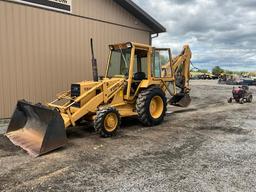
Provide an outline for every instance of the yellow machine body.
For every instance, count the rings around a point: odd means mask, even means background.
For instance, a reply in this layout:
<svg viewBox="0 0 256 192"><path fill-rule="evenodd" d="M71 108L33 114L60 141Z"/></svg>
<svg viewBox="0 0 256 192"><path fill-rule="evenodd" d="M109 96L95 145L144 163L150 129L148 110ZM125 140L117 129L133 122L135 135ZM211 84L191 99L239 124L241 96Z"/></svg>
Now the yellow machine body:
<svg viewBox="0 0 256 192"><path fill-rule="evenodd" d="M185 97L189 101L189 69L191 54L189 47L185 46L181 54L172 60L170 49L159 49L143 44L129 42L120 44L110 45L110 52L105 77L97 82L91 81L84 81L72 84L70 90L58 94L55 100L47 104L48 108L44 107L44 112L42 112L38 109L33 112L33 105L25 102L21 102L15 111L10 125L6 134L13 142L31 153L30 145L25 143L30 143L29 136L24 139L14 133L21 134L16 131L25 130L29 132L37 132L33 135L44 138L35 144L37 149L32 152L33 155L37 156L59 147L66 143L66 137L62 132L59 136L55 134L54 136L58 144L54 146L54 143L48 146L47 140L43 139L47 137L51 138L56 127L60 130L76 125L79 120L94 121L97 130L100 130L103 136L107 136L117 128L121 117L139 116L146 125L153 125L161 123L166 110L165 92L168 91L174 98L171 103L176 104ZM58 113L58 123L49 124L46 119L40 118L43 113L45 117L51 115L48 119L55 120L53 115ZM32 117L24 112L26 107L36 115ZM181 87L181 92L177 93L176 86ZM176 77L182 77L178 83ZM27 125L26 122L35 122ZM36 126L35 130L30 126ZM147 113L147 118L143 115ZM17 125L17 121L22 122ZM185 103L189 105L190 101ZM172 89L169 88L172 84ZM40 130L41 127L44 131Z"/></svg>

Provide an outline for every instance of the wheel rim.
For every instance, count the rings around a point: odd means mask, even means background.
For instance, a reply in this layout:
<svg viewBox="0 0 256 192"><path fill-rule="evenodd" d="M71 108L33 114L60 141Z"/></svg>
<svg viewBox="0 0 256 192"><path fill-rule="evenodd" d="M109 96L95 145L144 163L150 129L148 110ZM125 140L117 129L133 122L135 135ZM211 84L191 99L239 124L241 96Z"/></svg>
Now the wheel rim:
<svg viewBox="0 0 256 192"><path fill-rule="evenodd" d="M161 97L159 96L154 96L151 100L149 110L150 108L150 113L152 117L156 119L160 117L162 114L164 107L163 101Z"/></svg>
<svg viewBox="0 0 256 192"><path fill-rule="evenodd" d="M114 131L116 128L118 123L118 119L116 114L114 113L111 113L107 114L104 120L104 126L107 131L110 132Z"/></svg>

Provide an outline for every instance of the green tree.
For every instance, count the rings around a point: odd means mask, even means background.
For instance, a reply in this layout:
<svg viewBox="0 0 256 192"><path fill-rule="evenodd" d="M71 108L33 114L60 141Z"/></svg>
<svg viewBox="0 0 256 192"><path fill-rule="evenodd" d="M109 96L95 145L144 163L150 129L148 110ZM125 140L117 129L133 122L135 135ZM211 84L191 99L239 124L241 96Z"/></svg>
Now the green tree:
<svg viewBox="0 0 256 192"><path fill-rule="evenodd" d="M224 73L224 69L220 68L219 66L215 66L212 70L212 74L215 75L221 75L219 74Z"/></svg>
<svg viewBox="0 0 256 192"><path fill-rule="evenodd" d="M167 56L161 55L160 56L161 64L165 64L169 62L169 58Z"/></svg>
<svg viewBox="0 0 256 192"><path fill-rule="evenodd" d="M208 70L206 69L198 69L198 72L203 73L208 73Z"/></svg>

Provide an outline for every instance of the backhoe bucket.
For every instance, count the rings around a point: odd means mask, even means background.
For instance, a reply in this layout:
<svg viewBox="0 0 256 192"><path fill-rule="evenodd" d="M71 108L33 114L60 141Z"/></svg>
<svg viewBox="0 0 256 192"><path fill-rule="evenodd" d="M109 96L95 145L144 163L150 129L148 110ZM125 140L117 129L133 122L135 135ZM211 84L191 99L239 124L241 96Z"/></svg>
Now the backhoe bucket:
<svg viewBox="0 0 256 192"><path fill-rule="evenodd" d="M190 94L185 93L179 93L175 95L169 100L169 102L170 104L175 106L184 107L190 106L188 105L191 103L191 99L189 95Z"/></svg>
<svg viewBox="0 0 256 192"><path fill-rule="evenodd" d="M25 101L18 101L17 105L10 122L7 130L6 135L15 145L19 146L25 150L31 155L36 157L58 148L65 145L67 141L66 133L63 120L61 116L58 111L50 109L40 104L33 105Z"/></svg>

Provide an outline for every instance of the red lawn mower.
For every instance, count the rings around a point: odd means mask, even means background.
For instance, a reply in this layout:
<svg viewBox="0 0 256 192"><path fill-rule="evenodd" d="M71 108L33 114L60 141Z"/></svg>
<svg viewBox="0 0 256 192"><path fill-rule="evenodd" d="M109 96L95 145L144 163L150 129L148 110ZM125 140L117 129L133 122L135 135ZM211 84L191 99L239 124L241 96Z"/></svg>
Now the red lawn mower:
<svg viewBox="0 0 256 192"><path fill-rule="evenodd" d="M234 100L238 103L242 104L246 102L251 103L253 98L252 94L253 93L249 91L249 87L247 86L244 86L240 87L233 87L232 93L233 97L231 97L228 99L228 103L232 103L233 99Z"/></svg>

